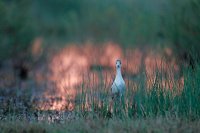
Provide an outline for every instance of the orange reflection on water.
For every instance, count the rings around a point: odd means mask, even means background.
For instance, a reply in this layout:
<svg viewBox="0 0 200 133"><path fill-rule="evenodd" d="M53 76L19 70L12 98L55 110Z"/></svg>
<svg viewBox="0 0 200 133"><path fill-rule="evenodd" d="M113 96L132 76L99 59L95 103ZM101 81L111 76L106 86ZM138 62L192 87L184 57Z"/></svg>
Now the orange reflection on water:
<svg viewBox="0 0 200 133"><path fill-rule="evenodd" d="M124 59L124 63L127 63L125 64L126 66L126 71L128 71L130 73L135 74L139 73L139 70L140 72L142 65L141 67L142 63L142 60L143 54L141 50L137 49L128 49L126 52L126 58Z"/></svg>
<svg viewBox="0 0 200 133"><path fill-rule="evenodd" d="M134 89L141 81L136 81L141 74L145 72L146 80L146 87L151 88L157 82L162 88L171 89L176 86L183 87L184 83L184 78L175 79L175 74L178 73L179 69L178 65L175 61L172 50L168 48L166 50L168 55L171 56L171 60L166 60L164 56L161 54L150 51L144 50L138 48L132 49L127 49L123 50L119 45L111 42L109 42L102 45L94 45L90 43L83 45L69 45L60 51L53 55L48 65L50 74L48 75L47 80L55 85L53 93L47 89L43 96L47 99L55 99L50 101L50 105L47 107L45 103L40 104L40 109L47 110L61 110L65 109L72 110L75 106L76 98L77 94L81 91L81 86L84 86L84 88L93 90L98 88L103 89L101 88L107 89L108 93L111 85L115 75L115 63L116 59L121 59L123 64L122 69L126 83L130 86L127 87ZM87 100L85 106L89 106L89 102ZM56 101L55 97L60 97L60 99Z"/></svg>
<svg viewBox="0 0 200 133"><path fill-rule="evenodd" d="M100 65L104 66L108 66L113 67L115 66L115 63L116 59L122 59L124 55L123 54L122 50L119 46L119 45L109 42L110 43L104 44L101 54L100 52L100 55L96 55L95 53L91 54L94 55L99 61ZM100 46L99 49L101 49Z"/></svg>

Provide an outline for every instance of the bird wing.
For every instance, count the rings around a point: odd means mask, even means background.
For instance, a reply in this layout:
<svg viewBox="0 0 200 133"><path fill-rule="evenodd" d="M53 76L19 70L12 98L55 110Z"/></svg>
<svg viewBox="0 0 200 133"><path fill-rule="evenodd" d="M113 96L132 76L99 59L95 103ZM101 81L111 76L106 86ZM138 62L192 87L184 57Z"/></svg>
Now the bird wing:
<svg viewBox="0 0 200 133"><path fill-rule="evenodd" d="M112 94L113 93L117 93L119 91L116 83L114 81L111 87Z"/></svg>

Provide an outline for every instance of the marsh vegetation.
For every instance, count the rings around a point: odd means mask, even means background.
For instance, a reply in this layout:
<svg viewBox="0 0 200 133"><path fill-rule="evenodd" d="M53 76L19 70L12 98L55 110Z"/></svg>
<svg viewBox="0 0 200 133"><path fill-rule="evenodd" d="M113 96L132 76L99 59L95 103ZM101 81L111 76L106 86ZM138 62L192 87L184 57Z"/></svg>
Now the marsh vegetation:
<svg viewBox="0 0 200 133"><path fill-rule="evenodd" d="M83 1L79 0L62 0L56 1L50 0L47 2L43 0L26 0L12 1L0 0L0 120L0 132L6 133L15 132L44 132L154 132L200 132L200 65L199 61L200 39L200 18L198 13L200 12L200 2L197 0L170 0L166 1L154 0L150 1L146 0L117 0L101 1L87 0ZM116 59L121 59L122 63L122 75L126 84L126 89L123 103L111 100L111 87L115 74L115 63Z"/></svg>

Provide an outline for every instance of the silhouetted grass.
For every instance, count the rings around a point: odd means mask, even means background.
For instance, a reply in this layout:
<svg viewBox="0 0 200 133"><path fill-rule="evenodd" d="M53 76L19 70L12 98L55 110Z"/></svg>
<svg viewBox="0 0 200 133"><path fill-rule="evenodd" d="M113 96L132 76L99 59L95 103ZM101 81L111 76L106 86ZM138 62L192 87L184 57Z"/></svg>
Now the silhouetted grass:
<svg viewBox="0 0 200 133"><path fill-rule="evenodd" d="M121 102L116 101L112 101L110 94L110 92L108 92L109 88L101 88L101 93L92 89L86 88L81 88L84 90L81 94L82 100L76 109L79 112L89 112L95 115L100 115L100 117L107 118L115 117L124 119L129 118L153 118L158 117L171 118L175 118L193 120L198 120L200 116L200 103L198 102L200 99L200 86L199 84L200 80L199 76L200 72L200 68L198 65L195 71L188 69L184 71L184 88L178 88L178 86L175 86L171 89L163 88L160 83L156 79L152 87L148 89L143 87L145 86L140 85L135 90L129 89L132 87L130 86L127 87L126 94L124 97L125 100ZM111 103L113 108L111 111ZM141 83L145 83L142 80ZM88 90L92 90L89 93ZM158 78L160 77L155 77ZM144 80L146 79L141 79Z"/></svg>
<svg viewBox="0 0 200 133"><path fill-rule="evenodd" d="M13 102L11 98L8 106L1 105L2 108L0 114L0 128L2 133L15 132L123 132L121 131L130 132L199 132L200 122L199 123L200 113L200 76L200 66L197 64L195 69L189 68L183 70L184 82L184 87L180 88L176 85L171 89L164 88L159 81L161 77L157 75L151 88L147 88L145 84L146 77L145 73L141 73L139 85L133 89L131 84L127 85L126 93L123 101L113 101L110 95L110 92L106 82L102 82L97 88L90 88L83 82L81 86L80 93L76 96L75 105L75 109L72 111L42 111L34 109L30 100L27 107L26 99L22 99L23 103L17 102ZM102 81L104 81L102 76Z"/></svg>

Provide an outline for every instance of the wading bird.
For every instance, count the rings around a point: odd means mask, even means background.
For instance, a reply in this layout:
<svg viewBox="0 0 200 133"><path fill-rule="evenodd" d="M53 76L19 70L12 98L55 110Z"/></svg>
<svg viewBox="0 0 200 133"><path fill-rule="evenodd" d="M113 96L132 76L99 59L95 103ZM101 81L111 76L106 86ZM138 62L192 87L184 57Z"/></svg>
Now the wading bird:
<svg viewBox="0 0 200 133"><path fill-rule="evenodd" d="M112 98L114 99L118 98L116 99L121 99L124 95L126 87L126 86L121 73L121 67L122 63L121 65L121 60L117 59L119 60L116 60L116 76L114 81L111 87L112 94Z"/></svg>

